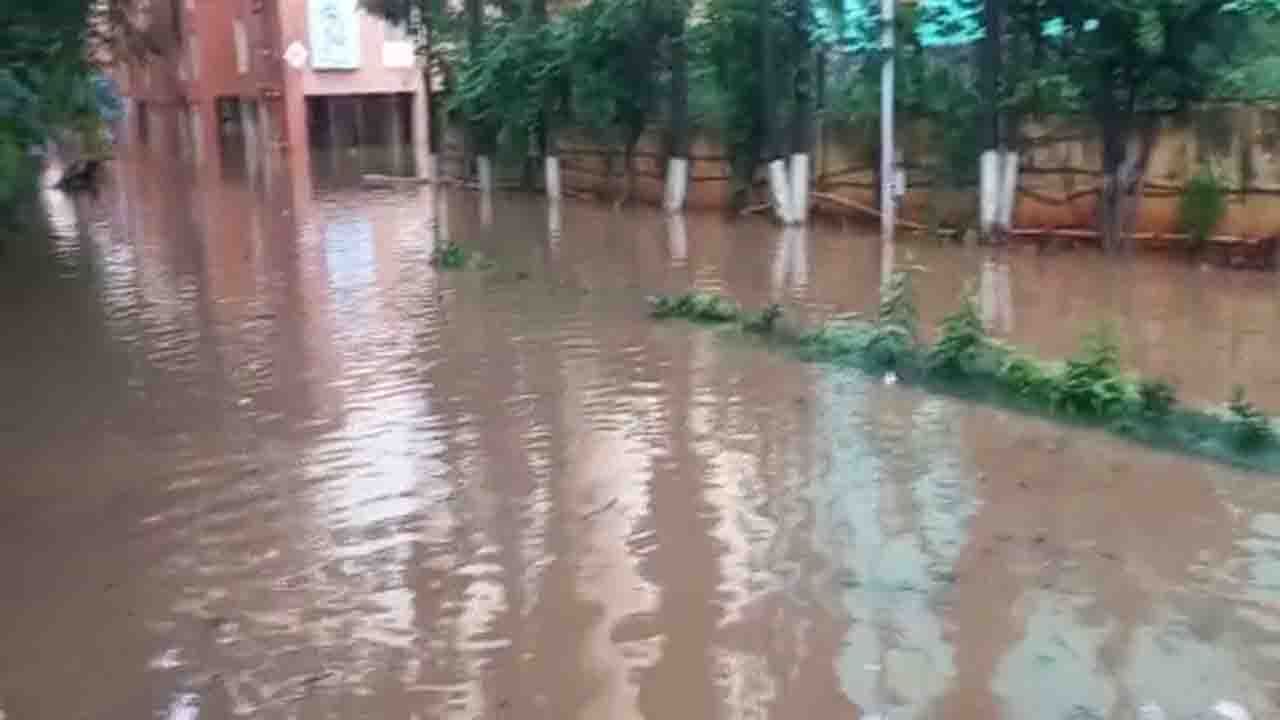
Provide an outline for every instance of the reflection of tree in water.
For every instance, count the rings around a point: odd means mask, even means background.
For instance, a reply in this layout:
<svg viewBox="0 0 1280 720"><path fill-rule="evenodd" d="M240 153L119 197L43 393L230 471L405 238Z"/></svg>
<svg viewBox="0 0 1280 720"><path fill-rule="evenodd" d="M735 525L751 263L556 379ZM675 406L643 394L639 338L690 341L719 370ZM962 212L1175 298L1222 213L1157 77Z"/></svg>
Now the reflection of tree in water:
<svg viewBox="0 0 1280 720"><path fill-rule="evenodd" d="M895 712L910 717L927 717L955 673L951 650L939 616L939 605L949 599L955 561L965 540L968 520L973 511L972 490L960 449L950 428L954 407L911 393L879 388L859 376L833 373L823 395L829 406L823 413L833 421L827 432L836 448L831 475L824 479L821 492L825 507L818 529L819 542L832 546L831 555L842 566L843 602L853 621L838 668L847 694L867 712ZM849 423L849 409L863 416Z"/></svg>
<svg viewBox="0 0 1280 720"><path fill-rule="evenodd" d="M1143 701L1155 700L1180 718L1259 680L1241 671L1240 660L1210 650L1215 641L1196 634L1210 628L1202 569L1222 562L1230 553L1231 522L1210 479L1219 471L1193 462L1075 433L1040 422L981 408L960 429L986 479L978 485L981 504L959 566L959 580L951 609L959 674L945 704L960 714L1061 717L1080 711L1103 717L1129 717Z"/></svg>

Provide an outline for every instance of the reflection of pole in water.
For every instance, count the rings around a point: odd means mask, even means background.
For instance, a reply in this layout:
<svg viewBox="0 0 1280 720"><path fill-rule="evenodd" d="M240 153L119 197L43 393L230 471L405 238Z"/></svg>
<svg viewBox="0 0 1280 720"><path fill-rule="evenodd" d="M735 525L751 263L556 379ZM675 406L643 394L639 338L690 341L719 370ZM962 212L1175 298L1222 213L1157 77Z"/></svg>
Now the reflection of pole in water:
<svg viewBox="0 0 1280 720"><path fill-rule="evenodd" d="M1008 262L999 262L989 257L983 263L980 278L979 301L983 322L988 330L1008 335L1013 331L1014 323Z"/></svg>
<svg viewBox="0 0 1280 720"><path fill-rule="evenodd" d="M491 226L494 218L493 205L493 195L492 190L482 189L480 195L480 220L483 227L487 228Z"/></svg>
<svg viewBox="0 0 1280 720"><path fill-rule="evenodd" d="M895 259L896 243L892 240L883 240L880 246L881 252L881 260L880 279L882 285L887 283L893 274L895 263Z"/></svg>
<svg viewBox="0 0 1280 720"><path fill-rule="evenodd" d="M789 226L784 228L779 235L779 244L774 258L771 289L775 300L783 295L787 289L800 289L807 286L808 276L807 246L808 242L807 229L803 226Z"/></svg>
<svg viewBox="0 0 1280 720"><path fill-rule="evenodd" d="M434 247L442 247L448 243L450 235L449 230L449 209L447 193L441 191L437 191L433 185L431 191L431 201L433 208L431 223L432 234L434 242Z"/></svg>
<svg viewBox="0 0 1280 720"><path fill-rule="evenodd" d="M560 200L557 198L548 200L548 241L550 249L553 254L558 250L562 234L562 208Z"/></svg>
<svg viewBox="0 0 1280 720"><path fill-rule="evenodd" d="M684 216L680 214L669 214L666 221L668 249L671 267L681 267L686 264L688 255L687 236L687 230Z"/></svg>

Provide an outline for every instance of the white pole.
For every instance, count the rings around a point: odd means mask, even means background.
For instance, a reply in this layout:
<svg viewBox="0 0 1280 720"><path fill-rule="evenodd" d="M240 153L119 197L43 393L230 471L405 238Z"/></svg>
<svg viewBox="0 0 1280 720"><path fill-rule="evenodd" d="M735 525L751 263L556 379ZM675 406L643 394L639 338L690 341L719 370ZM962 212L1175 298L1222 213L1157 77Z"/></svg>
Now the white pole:
<svg viewBox="0 0 1280 720"><path fill-rule="evenodd" d="M894 184L896 174L894 138L894 20L895 0L881 0L881 48L884 55L882 70L881 117L881 218L882 240L887 243L893 243L896 220L896 203Z"/></svg>

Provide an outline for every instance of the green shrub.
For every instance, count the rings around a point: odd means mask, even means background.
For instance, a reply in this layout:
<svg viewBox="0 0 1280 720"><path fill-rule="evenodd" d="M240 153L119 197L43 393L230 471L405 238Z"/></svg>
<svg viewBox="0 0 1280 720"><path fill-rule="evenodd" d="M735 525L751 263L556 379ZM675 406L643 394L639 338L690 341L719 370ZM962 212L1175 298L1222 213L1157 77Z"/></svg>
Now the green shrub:
<svg viewBox="0 0 1280 720"><path fill-rule="evenodd" d="M816 331L801 337L800 342L809 355L824 358L836 358L864 353L870 344L876 328L867 322L856 321L854 322L835 322L826 324Z"/></svg>
<svg viewBox="0 0 1280 720"><path fill-rule="evenodd" d="M1051 403L1054 410L1073 415L1106 418L1121 416L1129 404L1137 402L1138 390L1119 374L1119 348L1113 334L1105 327L1086 335L1081 352L1068 360L1062 375L1053 388Z"/></svg>
<svg viewBox="0 0 1280 720"><path fill-rule="evenodd" d="M430 261L431 265L438 268L447 269L461 269L466 267L470 254L466 249L453 242L448 242L433 249Z"/></svg>
<svg viewBox="0 0 1280 720"><path fill-rule="evenodd" d="M1201 169L1188 182L1181 192L1179 199L1178 213L1180 227L1189 237L1189 249L1203 248L1226 213L1226 193L1216 176L1208 169Z"/></svg>
<svg viewBox="0 0 1280 720"><path fill-rule="evenodd" d="M495 262L477 251L472 251L453 242L448 242L434 249L430 258L430 264L437 268L451 270L485 270L494 267Z"/></svg>
<svg viewBox="0 0 1280 720"><path fill-rule="evenodd" d="M1274 430L1270 418L1262 412L1250 401L1246 399L1244 387L1238 385L1233 388L1232 395L1228 405L1236 446L1242 450L1255 450L1264 445L1268 444L1274 440Z"/></svg>
<svg viewBox="0 0 1280 720"><path fill-rule="evenodd" d="M918 316L910 274L897 270L881 288L878 325L894 327L914 345L917 337Z"/></svg>
<svg viewBox="0 0 1280 720"><path fill-rule="evenodd" d="M909 274L899 271L893 273L882 288L879 306L879 320L871 334L866 349L871 362L892 367L899 364L915 352L918 342L918 316Z"/></svg>
<svg viewBox="0 0 1280 720"><path fill-rule="evenodd" d="M676 317L703 322L720 323L732 321L739 317L740 311L735 303L717 294L692 292L676 296L662 296L651 299L651 315L656 318L669 318Z"/></svg>
<svg viewBox="0 0 1280 720"><path fill-rule="evenodd" d="M1177 402L1175 388L1169 383L1161 379L1145 379L1138 382L1139 407L1141 414L1150 419L1160 420L1169 416Z"/></svg>
<svg viewBox="0 0 1280 720"><path fill-rule="evenodd" d="M1017 396L1040 403L1047 403L1051 402L1055 385L1059 374L1052 365L1042 363L1022 354L1012 353L1000 366L997 377L1002 386L1007 390Z"/></svg>
<svg viewBox="0 0 1280 720"><path fill-rule="evenodd" d="M988 339L975 303L971 294L966 294L960 309L945 318L941 325L941 335L930 351L928 358L928 366L932 371L954 376L972 373L977 370L981 354L988 344Z"/></svg>
<svg viewBox="0 0 1280 720"><path fill-rule="evenodd" d="M746 315L743 320L743 327L745 331L763 334L768 334L772 332L782 315L782 310L780 304L772 303L759 312Z"/></svg>

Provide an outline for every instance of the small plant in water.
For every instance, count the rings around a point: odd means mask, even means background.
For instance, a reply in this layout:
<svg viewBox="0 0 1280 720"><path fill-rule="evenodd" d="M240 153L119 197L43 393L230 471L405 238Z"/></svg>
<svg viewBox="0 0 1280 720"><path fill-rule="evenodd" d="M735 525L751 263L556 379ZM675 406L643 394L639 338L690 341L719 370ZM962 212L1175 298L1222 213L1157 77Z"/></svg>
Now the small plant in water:
<svg viewBox="0 0 1280 720"><path fill-rule="evenodd" d="M1119 347L1111 330L1104 326L1085 336L1081 353L1068 360L1061 377L1053 388L1052 405L1054 409L1074 415L1107 418L1122 415L1136 390L1119 375Z"/></svg>
<svg viewBox="0 0 1280 720"><path fill-rule="evenodd" d="M864 321L829 322L817 330L802 337L800 341L810 355L817 358L834 359L853 356L865 352L870 344L875 333L874 326Z"/></svg>
<svg viewBox="0 0 1280 720"><path fill-rule="evenodd" d="M1226 194L1220 182L1212 172L1206 169L1202 169L1188 181L1179 198L1178 214L1180 227L1189 235L1188 249L1195 250L1202 249L1226 213Z"/></svg>
<svg viewBox="0 0 1280 720"><path fill-rule="evenodd" d="M448 242L435 248L432 253L430 260L431 265L444 269L463 269L468 263L469 254L467 250L453 242Z"/></svg>
<svg viewBox="0 0 1280 720"><path fill-rule="evenodd" d="M669 318L676 317L705 322L721 323L736 320L741 312L735 303L719 295L708 293L687 293L679 296L661 296L650 298L652 308L651 315L656 318Z"/></svg>
<svg viewBox="0 0 1280 720"><path fill-rule="evenodd" d="M997 377L1004 388L1017 396L1040 403L1051 403L1057 376L1047 365L1025 355L1013 353L1000 366Z"/></svg>
<svg viewBox="0 0 1280 720"><path fill-rule="evenodd" d="M1141 414L1149 419L1160 420L1167 418L1172 412L1177 402L1175 388L1169 383L1161 379L1148 380L1141 380L1138 384L1139 407Z"/></svg>
<svg viewBox="0 0 1280 720"><path fill-rule="evenodd" d="M943 320L939 339L930 351L928 359L929 368L935 372L955 376L971 373L976 370L982 352L989 342L972 295L967 292L963 299L961 308Z"/></svg>
<svg viewBox="0 0 1280 720"><path fill-rule="evenodd" d="M893 273L882 288L879 309L879 318L866 349L874 362L890 366L894 366L911 355L917 344L917 334L918 316L909 274L899 271Z"/></svg>
<svg viewBox="0 0 1280 720"><path fill-rule="evenodd" d="M1234 435L1237 446L1243 450L1254 450L1274 440L1275 432L1269 417L1246 398L1245 389L1238 385L1233 388L1231 399L1228 404L1228 408L1234 428Z"/></svg>
<svg viewBox="0 0 1280 720"><path fill-rule="evenodd" d="M743 328L748 331L763 334L768 334L772 332L782 315L781 306L777 303L772 303L759 312L746 316L743 322Z"/></svg>

